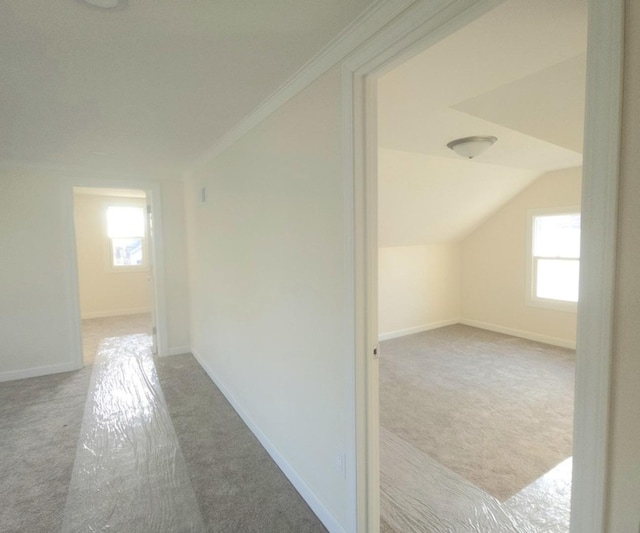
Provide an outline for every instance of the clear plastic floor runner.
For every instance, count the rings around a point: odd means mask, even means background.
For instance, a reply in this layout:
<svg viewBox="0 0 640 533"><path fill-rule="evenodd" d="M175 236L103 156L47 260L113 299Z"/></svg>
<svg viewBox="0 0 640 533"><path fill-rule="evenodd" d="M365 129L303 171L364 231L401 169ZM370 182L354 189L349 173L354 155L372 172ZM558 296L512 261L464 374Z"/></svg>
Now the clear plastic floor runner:
<svg viewBox="0 0 640 533"><path fill-rule="evenodd" d="M406 533L560 533L568 531L569 519L570 477L570 461L563 462L558 468L506 502L502 503L433 459L393 433L381 427L380 434L381 516L396 531Z"/></svg>
<svg viewBox="0 0 640 533"><path fill-rule="evenodd" d="M204 523L183 457L159 383L151 353L151 342L148 334L108 338L102 343L95 360L65 511L62 532L150 532L205 532Z"/></svg>

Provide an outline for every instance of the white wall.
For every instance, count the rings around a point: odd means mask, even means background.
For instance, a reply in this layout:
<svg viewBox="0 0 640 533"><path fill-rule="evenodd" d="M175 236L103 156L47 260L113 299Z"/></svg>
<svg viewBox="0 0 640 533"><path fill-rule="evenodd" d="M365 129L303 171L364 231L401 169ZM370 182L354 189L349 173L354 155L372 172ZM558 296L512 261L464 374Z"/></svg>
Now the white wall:
<svg viewBox="0 0 640 533"><path fill-rule="evenodd" d="M74 194L74 206L80 297L82 318L91 318L151 312L151 285L149 269L133 271L127 270L116 272L109 268L110 251L106 225L106 210L111 205L123 205L145 207L147 201L143 198L130 198L100 195Z"/></svg>
<svg viewBox="0 0 640 533"><path fill-rule="evenodd" d="M576 313L529 306L525 305L527 242L527 219L529 210L537 208L579 206L581 191L581 169L575 168L544 174L497 210L462 240L445 244L426 244L414 246L379 247L378 275L379 279L379 332L381 340L462 321L461 322L479 327L569 347L575 347ZM448 215L442 214L441 223L446 224ZM382 189L380 203L384 202ZM402 216L397 207L398 216Z"/></svg>
<svg viewBox="0 0 640 533"><path fill-rule="evenodd" d="M74 185L93 185L86 175L32 168L4 167L0 169L0 293L0 381L76 369L82 364L79 323L80 316L75 314L79 298L74 276L76 268L72 191ZM167 333L168 350L171 354L185 351L189 344L188 317L187 273L184 234L184 214L180 183L162 184L162 213L165 223L162 233L164 244L165 267L162 273L166 283ZM113 178L114 187L139 189L141 184L152 184L150 180L125 180Z"/></svg>
<svg viewBox="0 0 640 533"><path fill-rule="evenodd" d="M167 308L167 331L169 354L185 353L190 351L190 317L186 225L183 193L184 187L182 182L174 181L163 181L161 185L162 203L164 262L165 277L164 277Z"/></svg>
<svg viewBox="0 0 640 533"><path fill-rule="evenodd" d="M575 168L545 174L496 212L483 224L463 240L461 247L462 271L461 305L463 322L485 328L566 346L575 346L576 324L576 313L533 307L525 304L526 285L527 231L527 216L530 209L538 208L579 206L581 191L581 168Z"/></svg>
<svg viewBox="0 0 640 533"><path fill-rule="evenodd" d="M77 319L71 314L75 297L73 275L76 267L73 251L72 212L71 193L54 181L40 179L23 172L0 172L0 381L76 369L82 365Z"/></svg>
<svg viewBox="0 0 640 533"><path fill-rule="evenodd" d="M346 478L335 469L335 453L345 451L348 430L346 416L347 358L353 355L346 349L345 274L340 70L335 67L250 131L190 180L186 198L190 238L189 248L192 314L192 347L199 360L234 403L242 415L323 520L334 529L345 526L347 514ZM201 186L207 187L207 203L199 204Z"/></svg>
<svg viewBox="0 0 640 533"><path fill-rule="evenodd" d="M458 244L445 244L441 245L382 247L378 249L378 271L379 275L378 292L379 323L378 328L379 336L382 340L457 323L460 316L460 252Z"/></svg>

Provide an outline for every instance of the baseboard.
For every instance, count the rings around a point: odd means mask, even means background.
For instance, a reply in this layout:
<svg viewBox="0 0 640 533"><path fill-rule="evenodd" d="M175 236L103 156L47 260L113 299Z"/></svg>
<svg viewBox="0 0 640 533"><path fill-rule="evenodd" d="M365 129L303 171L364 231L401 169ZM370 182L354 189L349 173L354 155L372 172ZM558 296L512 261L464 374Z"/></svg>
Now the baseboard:
<svg viewBox="0 0 640 533"><path fill-rule="evenodd" d="M129 315L151 313L153 308L149 307L137 307L139 308L117 309L115 310L99 311L82 313L81 317L84 319L102 318L118 316L124 316Z"/></svg>
<svg viewBox="0 0 640 533"><path fill-rule="evenodd" d="M495 332L509 335L556 346L572 349L576 349L576 341L572 340L553 337L526 331L483 322L479 321L461 318L458 323Z"/></svg>
<svg viewBox="0 0 640 533"><path fill-rule="evenodd" d="M169 348L164 356L169 356L180 355L184 354L191 353L191 347L187 345L188 346L180 346Z"/></svg>
<svg viewBox="0 0 640 533"><path fill-rule="evenodd" d="M394 331L381 334L378 336L379 341L387 340L408 335L452 325L460 323L460 320L456 318L457 319L453 319L435 322L418 326Z"/></svg>
<svg viewBox="0 0 640 533"><path fill-rule="evenodd" d="M198 351L192 347L191 352L210 378L220 390L235 410L288 479L328 530L332 533L345 533L344 528L326 507L317 495L305 482L277 449L245 410L230 390L208 364L204 360Z"/></svg>
<svg viewBox="0 0 640 533"><path fill-rule="evenodd" d="M0 382L10 381L23 379L48 375L79 370L82 367L72 363L64 363L60 364L30 368L19 370L0 372Z"/></svg>

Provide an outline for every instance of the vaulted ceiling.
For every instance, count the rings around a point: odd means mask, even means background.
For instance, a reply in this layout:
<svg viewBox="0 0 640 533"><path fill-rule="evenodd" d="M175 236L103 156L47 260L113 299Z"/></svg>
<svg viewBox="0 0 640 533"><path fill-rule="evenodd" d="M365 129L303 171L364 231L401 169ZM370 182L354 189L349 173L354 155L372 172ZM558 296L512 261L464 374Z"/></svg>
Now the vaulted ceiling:
<svg viewBox="0 0 640 533"><path fill-rule="evenodd" d="M179 175L326 45L371 4L373 0L121 0L118 8L109 10L93 7L81 0L1 0L0 5L0 160L115 172Z"/></svg>
<svg viewBox="0 0 640 533"><path fill-rule="evenodd" d="M460 240L544 172L581 165L585 94L587 9L584 0L508 0L475 21L401 64L380 78L378 85L378 125L380 164L380 244L385 246L439 243ZM499 140L487 152L471 161L462 159L445 146L450 140L473 135L495 135Z"/></svg>

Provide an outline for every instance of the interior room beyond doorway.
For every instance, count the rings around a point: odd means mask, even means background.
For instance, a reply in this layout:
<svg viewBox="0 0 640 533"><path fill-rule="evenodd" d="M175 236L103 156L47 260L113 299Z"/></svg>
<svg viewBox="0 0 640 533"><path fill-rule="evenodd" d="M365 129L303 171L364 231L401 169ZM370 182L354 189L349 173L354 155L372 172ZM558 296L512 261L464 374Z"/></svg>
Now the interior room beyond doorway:
<svg viewBox="0 0 640 533"><path fill-rule="evenodd" d="M100 339L110 336L118 336L138 333L151 334L153 330L153 287L151 271L150 236L147 214L147 201L145 192L140 190L92 188L76 187L74 191L74 217L76 232L76 246L83 339L84 364L91 363L97 350Z"/></svg>
<svg viewBox="0 0 640 533"><path fill-rule="evenodd" d="M501 524L477 523L494 531L569 531L577 291L544 292L551 286L543 276L547 268L578 272L586 63L586 5L580 2L536 5L519 0L508 1L378 78L378 329L380 341L381 508L383 531L439 531L478 518L480 508L493 509ZM542 256L536 242L536 216L563 216L568 213L578 225L564 233L579 244L565 255ZM454 491L465 494L456 510L455 497L444 497L445 506L418 499L419 487L407 481L420 464ZM446 146L452 140L477 135L492 135L499 140L475 160L463 159ZM544 498L553 490L562 504L537 503L547 514L529 514L533 493ZM402 497L393 485L414 487L411 509L392 508ZM392 460L406 457L406 477L398 478L403 468Z"/></svg>

